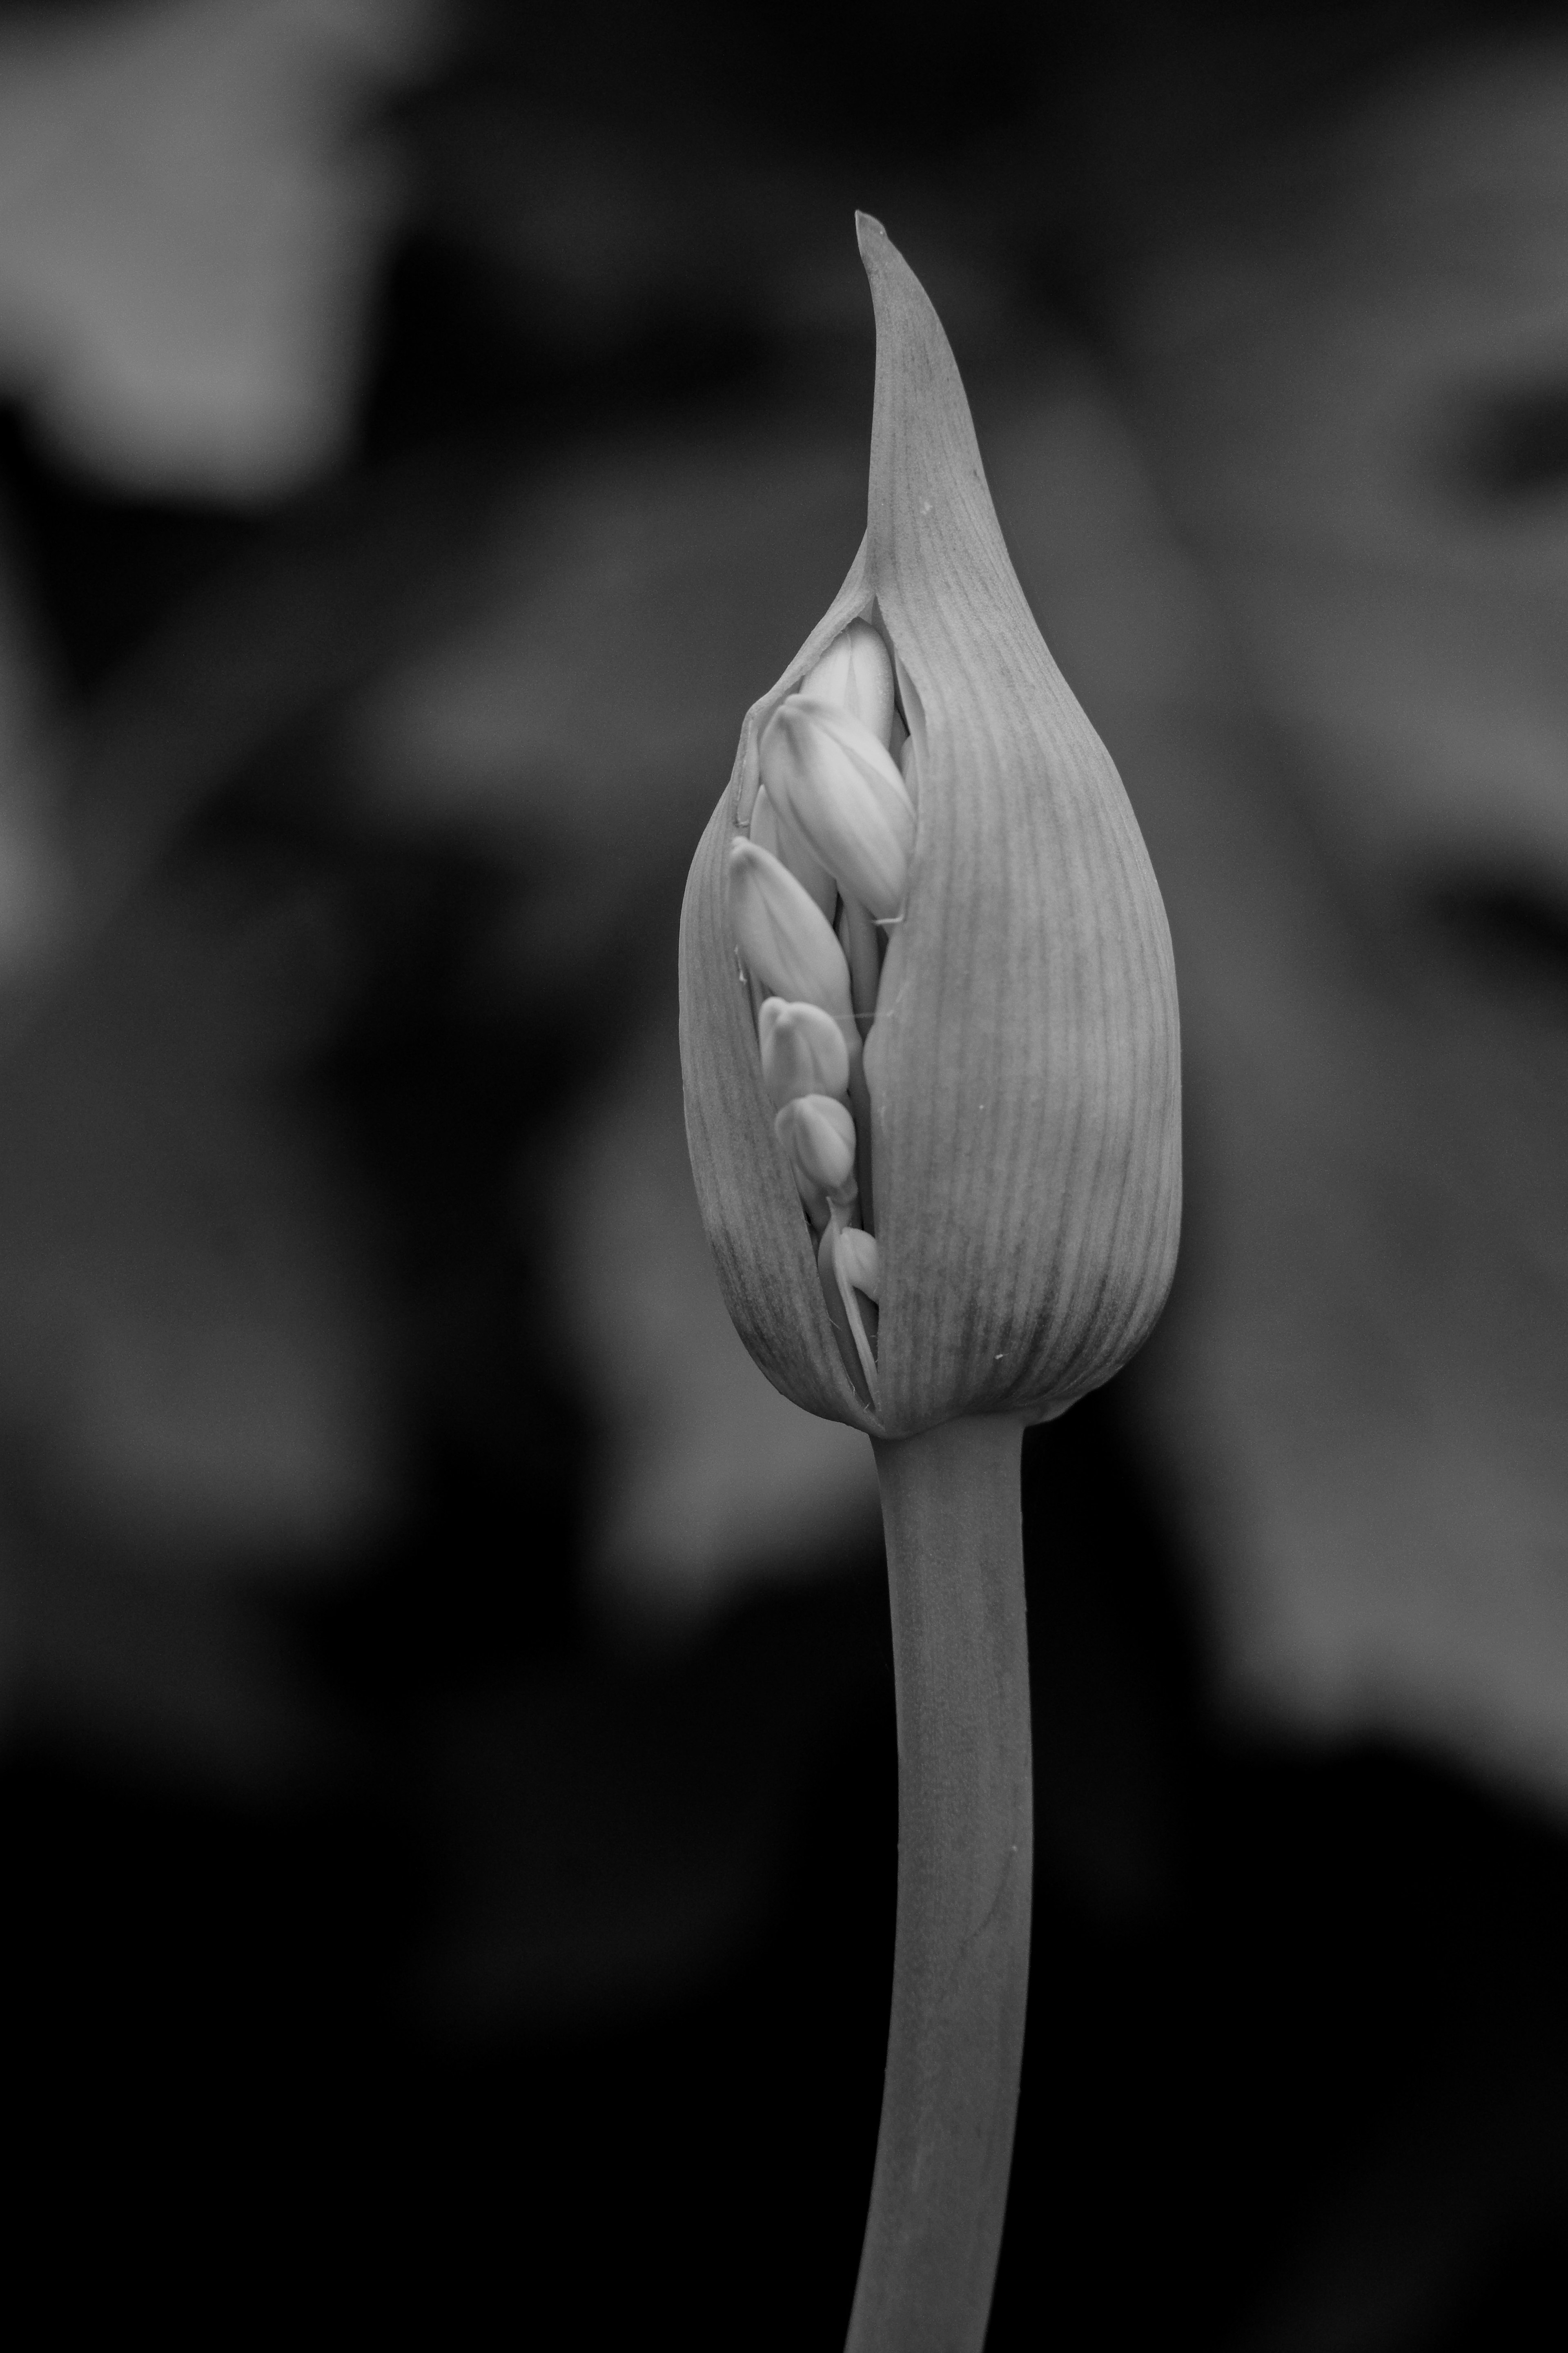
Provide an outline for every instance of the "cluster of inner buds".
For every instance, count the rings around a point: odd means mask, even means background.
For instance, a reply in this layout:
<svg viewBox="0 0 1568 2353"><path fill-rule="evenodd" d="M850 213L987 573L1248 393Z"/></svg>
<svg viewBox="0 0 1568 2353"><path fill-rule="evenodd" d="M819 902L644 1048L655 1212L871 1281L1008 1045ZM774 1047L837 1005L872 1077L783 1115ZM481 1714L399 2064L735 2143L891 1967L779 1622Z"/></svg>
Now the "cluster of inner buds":
<svg viewBox="0 0 1568 2353"><path fill-rule="evenodd" d="M873 626L851 622L770 719L760 745L760 779L746 835L737 838L731 853L731 916L753 994L764 1086L775 1108L775 1128L815 1236L823 1293L850 1377L865 1401L876 1408L879 1279L864 1044L875 1018L887 927L901 918L917 819L907 779L909 744L887 646Z"/></svg>

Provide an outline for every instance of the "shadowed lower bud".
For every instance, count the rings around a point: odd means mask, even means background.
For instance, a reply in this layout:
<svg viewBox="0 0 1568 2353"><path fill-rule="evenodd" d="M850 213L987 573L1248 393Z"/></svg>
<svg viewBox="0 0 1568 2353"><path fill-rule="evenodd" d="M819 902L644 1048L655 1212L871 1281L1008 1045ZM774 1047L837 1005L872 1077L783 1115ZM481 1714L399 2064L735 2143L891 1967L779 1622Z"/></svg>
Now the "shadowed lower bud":
<svg viewBox="0 0 1568 2353"><path fill-rule="evenodd" d="M689 1137L700 1199L728 1305L750 1350L778 1387L802 1405L892 1437L976 1413L1054 1413L1117 1370L1153 1327L1173 1271L1180 1213L1178 1024L1170 940L1155 880L1116 770L1048 654L1006 556L954 361L931 305L878 223L858 225L877 320L877 373L866 537L842 589L783 676L746 715L733 774L694 861L682 920L681 1027ZM773 1128L784 1049L763 1050L755 1012L758 988L831 1015L847 1044L848 1085L791 1098ZM837 888L831 912L747 834L765 770L769 797ZM817 1172L842 1165L853 1158L836 1207ZM799 1106L845 1094L829 1124ZM872 689L885 674L894 703L883 720Z"/></svg>
<svg viewBox="0 0 1568 2353"><path fill-rule="evenodd" d="M824 1095L808 1095L787 1102L775 1116L775 1131L805 1188L805 1198L819 1194L831 1202L846 1203L855 1197L856 1137L851 1115L842 1103Z"/></svg>
<svg viewBox="0 0 1568 2353"><path fill-rule="evenodd" d="M846 1228L837 1232L836 1247L837 1263L848 1283L874 1303L879 1298L879 1272L877 1245L873 1237L861 1229Z"/></svg>
<svg viewBox="0 0 1568 2353"><path fill-rule="evenodd" d="M903 906L916 828L914 810L901 776L883 744L853 712L803 695L791 697L775 712L762 740L760 757L763 785L780 816L793 826L821 867L877 921L895 918Z"/></svg>
<svg viewBox="0 0 1568 2353"><path fill-rule="evenodd" d="M764 1000L758 1016L759 1041L763 1079L771 1101L779 1108L791 1100L811 1094L842 1097L849 1085L850 1056L842 1029L830 1016L811 1003L788 1003L775 997Z"/></svg>

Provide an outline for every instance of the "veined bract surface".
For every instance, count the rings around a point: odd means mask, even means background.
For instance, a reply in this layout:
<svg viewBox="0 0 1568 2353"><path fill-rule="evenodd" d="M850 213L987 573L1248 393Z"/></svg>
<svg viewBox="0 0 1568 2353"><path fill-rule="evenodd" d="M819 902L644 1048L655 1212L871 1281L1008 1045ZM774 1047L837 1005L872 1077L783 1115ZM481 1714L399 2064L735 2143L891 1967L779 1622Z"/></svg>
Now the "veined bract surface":
<svg viewBox="0 0 1568 2353"><path fill-rule="evenodd" d="M1180 1072L1176 992L1169 934L1158 886L1115 766L1052 660L1013 570L992 505L958 369L934 309L879 223L859 216L859 241L876 309L877 360L867 532L844 586L781 679L746 714L732 775L695 856L682 915L680 1028L688 1132L697 1189L727 1305L750 1352L778 1388L805 1409L894 1438L974 1414L1047 1415L1110 1377L1143 1343L1160 1312L1173 1271L1180 1219ZM915 832L902 914L888 922L873 1020L863 1015L862 1197L870 1198L879 1289L872 1403L831 1321L813 1231L763 1076L754 989L740 950L729 891L732 847L752 824L763 730L852 621L875 628L891 654Z"/></svg>

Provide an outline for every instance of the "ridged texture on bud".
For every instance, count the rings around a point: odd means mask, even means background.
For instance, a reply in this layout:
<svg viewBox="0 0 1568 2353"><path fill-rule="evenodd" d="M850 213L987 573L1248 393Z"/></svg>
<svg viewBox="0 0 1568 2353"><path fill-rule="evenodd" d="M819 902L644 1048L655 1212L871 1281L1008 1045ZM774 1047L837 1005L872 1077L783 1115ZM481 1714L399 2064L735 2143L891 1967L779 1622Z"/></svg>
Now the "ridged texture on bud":
<svg viewBox="0 0 1568 2353"><path fill-rule="evenodd" d="M1178 1026L1170 940L1156 882L1115 768L1047 651L1011 566L988 493L957 368L931 305L879 225L861 216L859 237L877 314L878 358L867 536L843 590L778 683L746 715L733 775L694 860L682 922L681 1019L689 1138L700 1198L729 1307L752 1353L779 1388L805 1408L898 1436L967 1414L1056 1409L1110 1376L1148 1336L1173 1272L1180 1212ZM860 1404L843 1365L815 1267L817 1250L776 1137L740 946L767 988L823 1003L818 992L757 966L729 902L731 846L751 821L763 729L853 620L871 624L888 643L910 742L902 761L918 818L902 920L891 931L866 1053L878 1288L879 1415Z"/></svg>

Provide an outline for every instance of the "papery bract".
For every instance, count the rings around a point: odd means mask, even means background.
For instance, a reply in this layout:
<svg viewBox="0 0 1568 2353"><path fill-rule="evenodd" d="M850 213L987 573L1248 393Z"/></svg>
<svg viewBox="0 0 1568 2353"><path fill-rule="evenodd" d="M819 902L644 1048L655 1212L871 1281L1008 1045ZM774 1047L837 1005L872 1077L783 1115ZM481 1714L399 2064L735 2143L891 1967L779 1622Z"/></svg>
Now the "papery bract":
<svg viewBox="0 0 1568 2353"><path fill-rule="evenodd" d="M842 590L777 683L745 715L734 771L693 862L681 927L681 1029L689 1140L700 1199L726 1300L743 1340L775 1385L803 1406L885 1435L905 1435L963 1415L1053 1411L1110 1377L1148 1336L1173 1272L1180 1212L1178 1022L1170 940L1156 881L1115 767L1050 658L1005 554L952 353L927 297L877 222L858 220L877 320L877 370L867 534ZM901 922L892 928L864 1054L869 1162L879 1298L877 1411L858 1397L835 1339L790 1165L774 1134L745 967L772 990L826 1002L758 960L752 848L735 858L749 897L732 913L728 871L755 806L762 733L846 628L865 621L887 641L910 743L902 762L918 818Z"/></svg>

